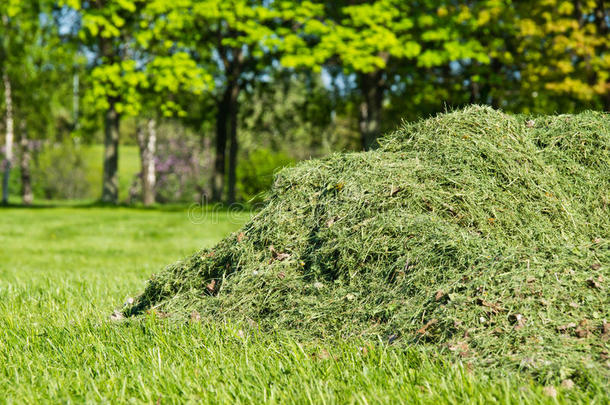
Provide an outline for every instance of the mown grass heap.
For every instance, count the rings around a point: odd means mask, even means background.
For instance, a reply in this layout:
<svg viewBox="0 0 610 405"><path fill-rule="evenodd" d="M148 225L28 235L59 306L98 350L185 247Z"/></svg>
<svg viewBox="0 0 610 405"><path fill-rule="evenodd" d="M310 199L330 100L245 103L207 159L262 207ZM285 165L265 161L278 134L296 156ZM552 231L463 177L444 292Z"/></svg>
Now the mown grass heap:
<svg viewBox="0 0 610 405"><path fill-rule="evenodd" d="M265 329L280 328L307 338L354 337L406 344L420 343L441 348L479 366L521 367L540 377L585 378L591 371L609 376L610 317L610 115L596 112L543 117L514 117L486 107L474 106L407 125L381 140L379 150L357 153L336 154L321 160L310 160L278 174L265 206L242 230L152 277L142 295L125 312L130 315L152 310L165 314L194 314L202 319L239 321Z"/></svg>

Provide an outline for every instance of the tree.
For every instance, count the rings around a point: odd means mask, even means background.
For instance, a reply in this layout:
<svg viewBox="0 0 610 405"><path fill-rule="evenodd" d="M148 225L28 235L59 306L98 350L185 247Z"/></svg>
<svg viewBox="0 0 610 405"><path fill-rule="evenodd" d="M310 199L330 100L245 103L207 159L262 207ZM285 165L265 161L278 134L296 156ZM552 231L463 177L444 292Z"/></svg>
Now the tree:
<svg viewBox="0 0 610 405"><path fill-rule="evenodd" d="M216 108L215 149L214 171L212 175L212 199L216 201L224 200L229 203L235 200L236 169L238 150L238 118L241 93L248 88L253 80L260 79L263 74L273 68L272 57L277 41L277 33L274 29L281 20L278 10L273 8L276 2L241 0L233 0L229 1L213 0L170 2L159 0L152 2L167 15L165 28L195 55L200 66L212 75L216 84L215 99ZM228 170L228 186L225 199L225 185L227 168Z"/></svg>
<svg viewBox="0 0 610 405"><path fill-rule="evenodd" d="M150 43L146 43L146 50L141 53L139 60L141 70L145 76L138 89L140 99L137 108L139 115L146 117L145 124L138 123L136 130L136 139L140 150L141 166L140 176L142 188L142 198L144 205L152 205L155 201L155 184L156 180L155 167L155 153L157 137L157 126L161 118L182 117L186 116L185 105L181 105L180 101L185 101L185 94L190 94L199 97L213 87L212 78L199 69L193 59L185 52L169 53L165 50L161 50L156 54L151 52L157 48Z"/></svg>
<svg viewBox="0 0 610 405"><path fill-rule="evenodd" d="M582 0L572 1L550 0L543 2L515 2L517 15L518 41L518 52L521 57L520 71L524 88L529 94L548 93L554 99L564 101L558 107L562 110L571 110L578 107L601 108L610 112L610 42L608 38L610 31L610 5L602 0Z"/></svg>
<svg viewBox="0 0 610 405"><path fill-rule="evenodd" d="M362 145L365 149L371 148L380 133L384 100L387 90L401 82L405 84L422 70L427 70L441 66L449 66L451 61L472 60L484 64L490 62L486 51L477 38L464 32L469 29L462 8L453 2L431 0L415 3L396 0L377 0L370 2L320 2L301 8L302 14L295 16L300 25L300 29L284 41L286 52L282 60L285 65L291 67L303 66L319 70L323 67L339 66L342 74L350 77L360 95L359 117Z"/></svg>
<svg viewBox="0 0 610 405"><path fill-rule="evenodd" d="M16 27L17 23L15 19L22 11L19 2L15 0L0 5L1 23L1 34L2 42L0 45L0 62L2 65L2 80L4 91L5 119L5 139L3 167L2 190L2 204L8 204L9 188L9 179L13 161L14 123L13 101L11 71L17 57L19 47L15 45L19 42L19 29Z"/></svg>
<svg viewBox="0 0 610 405"><path fill-rule="evenodd" d="M44 138L47 134L48 127L54 119L51 108L61 88L55 74L62 64L61 55L66 51L59 46L51 15L51 2L44 0L25 2L11 0L0 7L2 18L2 43L0 47L0 55L6 114L5 156L3 182L3 203L7 202L9 193L8 186L14 152L14 140L19 148L19 167L21 175L22 200L25 205L31 204L33 197L30 171L31 149L31 138Z"/></svg>
<svg viewBox="0 0 610 405"><path fill-rule="evenodd" d="M80 11L82 18L80 38L84 46L94 54L90 74L92 83L85 96L86 103L104 113L105 143L102 201L113 203L118 202L118 165L119 127L121 116L132 116L147 115L147 131L138 131L138 143L141 147L143 191L145 205L154 202L154 168L153 161L156 125L160 115L169 116L182 111L179 105L171 100L171 95L184 90L200 93L211 84L211 80L200 71L187 53L175 51L174 43L162 36L162 31L157 27L163 25L166 9L171 2L166 0L149 2L142 0L99 0L92 2L82 2L78 0L67 0L67 4Z"/></svg>
<svg viewBox="0 0 610 405"><path fill-rule="evenodd" d="M142 77L137 71L135 62L126 58L133 39L133 21L140 12L145 2L141 0L97 0L93 1L63 0L63 3L80 12L81 19L79 39L86 50L92 56L90 62L91 87L86 96L89 103L104 114L104 156L102 190L101 198L103 202L116 204L118 200L118 159L120 134L119 130L121 115L131 110L134 97L138 97L135 88Z"/></svg>

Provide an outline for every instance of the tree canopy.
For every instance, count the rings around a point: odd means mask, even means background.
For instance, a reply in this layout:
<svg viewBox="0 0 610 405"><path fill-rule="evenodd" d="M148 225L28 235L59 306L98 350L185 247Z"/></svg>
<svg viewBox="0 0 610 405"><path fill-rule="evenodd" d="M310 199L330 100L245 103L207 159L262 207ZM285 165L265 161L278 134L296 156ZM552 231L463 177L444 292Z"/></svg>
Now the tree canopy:
<svg viewBox="0 0 610 405"><path fill-rule="evenodd" d="M409 119L470 103L487 104L513 112L573 112L588 108L610 110L609 6L603 0L467 1L426 0L415 2L392 0L358 1L284 0L38 0L29 2L6 0L0 6L0 66L3 76L2 120L6 162L12 162L12 132L25 121L30 138L52 141L66 135L105 145L102 201L118 202L118 145L135 141L145 121L149 132L170 122L198 135L201 147L209 149L214 161L199 190L212 200L230 202L239 198L236 185L239 161L260 144L298 159L337 148L375 148L378 135L394 127L400 118ZM298 99L303 111L286 111L295 108ZM274 132L270 126L295 134ZM324 108L311 109L311 102Z"/></svg>

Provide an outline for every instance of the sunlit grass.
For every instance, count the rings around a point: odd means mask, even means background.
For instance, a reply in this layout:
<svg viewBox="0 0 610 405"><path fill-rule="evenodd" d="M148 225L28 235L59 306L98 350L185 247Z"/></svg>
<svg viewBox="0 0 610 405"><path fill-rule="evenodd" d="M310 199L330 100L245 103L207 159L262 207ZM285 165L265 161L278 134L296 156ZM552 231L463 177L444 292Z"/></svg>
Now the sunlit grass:
<svg viewBox="0 0 610 405"><path fill-rule="evenodd" d="M203 246L209 246L238 227L249 218L249 213L206 215L201 224L194 224L184 209L155 210L59 207L30 209L1 209L0 215L0 403L72 402L119 403L124 402L171 403L201 401L211 403L398 403L504 403L555 402L543 393L543 388L517 375L491 377L459 365L449 364L415 349L399 350L385 344L371 345L337 342L296 342L285 335L266 335L240 325L178 324L151 317L136 321L111 322L108 315L129 296L142 290L146 278L163 267ZM607 401L607 385L597 380L585 391L557 388L559 401Z"/></svg>

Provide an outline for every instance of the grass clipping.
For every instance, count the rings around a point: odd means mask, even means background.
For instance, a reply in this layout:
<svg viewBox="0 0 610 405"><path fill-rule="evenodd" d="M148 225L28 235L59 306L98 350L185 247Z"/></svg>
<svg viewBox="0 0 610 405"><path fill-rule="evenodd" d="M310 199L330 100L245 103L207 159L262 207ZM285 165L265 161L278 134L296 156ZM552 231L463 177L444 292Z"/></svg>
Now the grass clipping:
<svg viewBox="0 0 610 405"><path fill-rule="evenodd" d="M242 229L216 245L171 266L150 279L143 294L125 312L130 315L152 310L164 314L195 314L198 319L239 321L268 330L275 328L292 331L305 338L351 337L436 346L476 364L503 367L511 365L542 375L559 375L563 378L593 371L608 375L610 343L610 115L599 113L518 118L486 107L474 106L410 124L382 139L378 151L335 154L321 160L312 160L280 172L262 210Z"/></svg>

